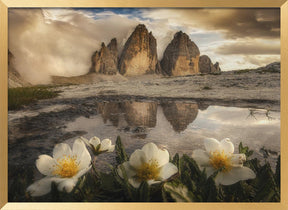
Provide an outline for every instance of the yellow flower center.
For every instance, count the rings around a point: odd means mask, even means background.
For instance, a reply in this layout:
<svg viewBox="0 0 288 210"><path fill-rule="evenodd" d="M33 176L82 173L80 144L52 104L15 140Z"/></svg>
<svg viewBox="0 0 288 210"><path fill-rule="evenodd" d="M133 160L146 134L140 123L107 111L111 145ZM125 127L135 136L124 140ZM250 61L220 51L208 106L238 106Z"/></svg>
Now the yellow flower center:
<svg viewBox="0 0 288 210"><path fill-rule="evenodd" d="M223 151L221 152L218 151L211 153L210 159L210 163L214 169L215 168L217 170L221 170L223 172L229 172L232 168L231 160L231 156L227 156Z"/></svg>
<svg viewBox="0 0 288 210"><path fill-rule="evenodd" d="M54 166L55 168L55 170L53 172L54 175L58 175L62 177L63 178L68 178L72 177L77 174L78 170L79 172L79 167L76 161L76 157L74 156L64 156L62 159L58 160L57 161L58 164Z"/></svg>
<svg viewBox="0 0 288 210"><path fill-rule="evenodd" d="M142 181L153 180L157 178L158 178L160 171L158 166L159 166L158 162L153 160L152 159L151 163L143 163L140 168L136 171L136 176L139 181Z"/></svg>

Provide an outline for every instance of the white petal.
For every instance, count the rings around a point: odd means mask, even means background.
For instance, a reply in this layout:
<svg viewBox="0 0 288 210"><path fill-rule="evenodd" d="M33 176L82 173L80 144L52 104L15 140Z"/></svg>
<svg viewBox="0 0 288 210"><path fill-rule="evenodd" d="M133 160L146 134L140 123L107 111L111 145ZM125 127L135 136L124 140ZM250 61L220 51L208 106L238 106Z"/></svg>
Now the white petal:
<svg viewBox="0 0 288 210"><path fill-rule="evenodd" d="M100 151L110 150L108 149L111 147L111 143L112 144L110 139L105 139L101 142Z"/></svg>
<svg viewBox="0 0 288 210"><path fill-rule="evenodd" d="M232 142L231 142L229 138L224 138L226 139L221 140L220 145L220 151L224 151L225 154L233 154L234 152L234 146Z"/></svg>
<svg viewBox="0 0 288 210"><path fill-rule="evenodd" d="M77 182L77 179L73 179L69 178L71 179L67 179L59 183L57 188L59 191L63 191L69 193L72 191L75 186Z"/></svg>
<svg viewBox="0 0 288 210"><path fill-rule="evenodd" d="M85 145L81 140L77 139L74 141L73 148L73 155L75 155L77 159L77 162L79 166L79 170L81 170L85 168L89 167L89 166L91 162L91 158L90 154L87 149Z"/></svg>
<svg viewBox="0 0 288 210"><path fill-rule="evenodd" d="M148 185L151 185L161 183L161 181L149 180L147 181Z"/></svg>
<svg viewBox="0 0 288 210"><path fill-rule="evenodd" d="M205 171L208 178L209 177L215 172L217 171L212 167L205 167Z"/></svg>
<svg viewBox="0 0 288 210"><path fill-rule="evenodd" d="M173 175L177 173L178 172L178 168L173 164L169 162L170 163L168 163L162 167L161 168L159 173L159 177L161 181L167 180L169 178Z"/></svg>
<svg viewBox="0 0 288 210"><path fill-rule="evenodd" d="M146 156L144 152L144 151L138 149L134 151L131 155L129 160L129 164L134 168L136 169L142 166L143 163L147 162Z"/></svg>
<svg viewBox="0 0 288 210"><path fill-rule="evenodd" d="M149 143L145 144L142 148L142 151L144 151L147 159L147 161L149 161L153 159L157 158L159 148L158 150L158 147L153 143Z"/></svg>
<svg viewBox="0 0 288 210"><path fill-rule="evenodd" d="M113 152L115 149L115 145L111 145L109 149L108 148L108 152Z"/></svg>
<svg viewBox="0 0 288 210"><path fill-rule="evenodd" d="M56 144L53 150L53 158L57 160L62 158L64 156L71 156L72 154L72 153L71 149L69 145L65 143L59 143L61 144Z"/></svg>
<svg viewBox="0 0 288 210"><path fill-rule="evenodd" d="M54 160L51 156L45 155L40 155L36 161L36 166L40 173L42 173L44 175L48 176L52 176L53 174L54 169L54 165L56 165L56 163L55 158Z"/></svg>
<svg viewBox="0 0 288 210"><path fill-rule="evenodd" d="M199 149L195 150L194 150L192 154L192 158L195 160L198 165L203 167L204 166L208 166L210 165L209 160L209 156L206 151Z"/></svg>
<svg viewBox="0 0 288 210"><path fill-rule="evenodd" d="M27 192L30 193L31 196L41 196L46 194L50 192L51 191L51 187L52 179L50 177L46 177L42 179L35 182L27 188Z"/></svg>
<svg viewBox="0 0 288 210"><path fill-rule="evenodd" d="M235 167L237 168L232 168L230 172L224 173L222 172L217 175L215 179L215 183L218 184L226 185L230 185L242 180L252 179L256 178L256 174L249 168L245 167Z"/></svg>
<svg viewBox="0 0 288 210"><path fill-rule="evenodd" d="M157 160L158 166L158 167L162 167L163 166L169 162L169 154L167 150L166 149L162 150L163 149L158 149L158 153L156 157L155 158L156 162Z"/></svg>
<svg viewBox="0 0 288 210"><path fill-rule="evenodd" d="M137 181L137 179L135 178L129 178L128 181L134 188L139 188L139 187L141 183L142 182Z"/></svg>
<svg viewBox="0 0 288 210"><path fill-rule="evenodd" d="M95 149L97 146L97 145L101 144L100 143L100 139L97 137L95 136L93 137L89 140L89 143L93 145Z"/></svg>
<svg viewBox="0 0 288 210"><path fill-rule="evenodd" d="M209 138L204 140L204 144L205 148L208 153L217 151L219 148L220 142L217 140L213 138Z"/></svg>
<svg viewBox="0 0 288 210"><path fill-rule="evenodd" d="M90 143L89 143L88 139L84 138L85 137L80 137L81 141L83 141L87 146L91 147Z"/></svg>
<svg viewBox="0 0 288 210"><path fill-rule="evenodd" d="M135 176L136 174L135 170L131 167L128 161L127 161L123 163L122 166L123 166L125 171L128 178ZM124 178L121 168L121 166L120 164L117 169L118 175L122 178Z"/></svg>
<svg viewBox="0 0 288 210"><path fill-rule="evenodd" d="M92 166L90 166L88 167L83 169L78 172L74 177L74 178L78 179L79 178L89 171L90 170Z"/></svg>
<svg viewBox="0 0 288 210"><path fill-rule="evenodd" d="M235 167L242 167L244 162L246 161L246 155L244 154L233 154L231 157L231 162L234 168Z"/></svg>

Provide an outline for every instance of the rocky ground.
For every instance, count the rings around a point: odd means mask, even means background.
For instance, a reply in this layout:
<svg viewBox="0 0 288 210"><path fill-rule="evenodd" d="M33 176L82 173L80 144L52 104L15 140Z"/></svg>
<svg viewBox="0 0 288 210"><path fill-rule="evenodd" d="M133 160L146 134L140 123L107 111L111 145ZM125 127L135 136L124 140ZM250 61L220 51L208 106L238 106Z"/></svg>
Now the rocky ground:
<svg viewBox="0 0 288 210"><path fill-rule="evenodd" d="M118 99L120 100L133 98L136 99L168 99L193 100L212 103L227 106L245 107L266 108L269 106L272 110L279 111L280 107L280 73L274 73L258 71L222 72L221 75L198 75L179 77L167 77L151 75L135 77L127 77L123 78L119 75L115 76L108 76L114 78L114 80L104 80L103 76L96 83L64 86L55 88L61 92L60 95L56 100L62 100L76 98L83 98L92 97L106 99Z"/></svg>
<svg viewBox="0 0 288 210"><path fill-rule="evenodd" d="M280 73L264 72L261 70L257 71L230 72L222 72L221 75L199 75L179 77L164 77L150 75L138 77L123 77L119 75L97 77L89 84L80 84L86 79L78 81L74 78L78 85L67 85L55 86L56 90L61 91L58 97L50 99L41 100L34 104L29 105L18 111L9 111L8 116L9 147L8 145L9 182L12 184L14 179L31 165L40 154L50 154L55 144L79 136L86 134L80 131L65 132L65 127L67 123L73 121L81 116L88 118L94 115L98 114L94 104L97 102L130 100L143 101L155 101L159 103L175 100L192 101L196 101L200 107L215 105L269 109L276 111L280 111Z"/></svg>

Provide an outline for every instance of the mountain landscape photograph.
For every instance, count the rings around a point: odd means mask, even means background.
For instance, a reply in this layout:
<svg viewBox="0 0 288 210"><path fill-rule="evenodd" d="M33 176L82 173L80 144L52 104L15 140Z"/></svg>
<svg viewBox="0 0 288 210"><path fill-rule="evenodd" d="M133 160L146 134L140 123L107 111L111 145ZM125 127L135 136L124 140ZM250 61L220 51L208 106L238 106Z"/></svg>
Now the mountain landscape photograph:
<svg viewBox="0 0 288 210"><path fill-rule="evenodd" d="M280 78L281 71L280 58L280 9L274 8L133 8L9 8L8 13L8 184L8 202L203 202L280 202Z"/></svg>

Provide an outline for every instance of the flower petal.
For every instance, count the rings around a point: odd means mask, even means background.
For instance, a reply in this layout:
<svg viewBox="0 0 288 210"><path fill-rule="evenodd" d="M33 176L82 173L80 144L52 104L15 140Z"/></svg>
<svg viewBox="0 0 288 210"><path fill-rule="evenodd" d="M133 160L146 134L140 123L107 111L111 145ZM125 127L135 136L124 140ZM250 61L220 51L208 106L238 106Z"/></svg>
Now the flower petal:
<svg viewBox="0 0 288 210"><path fill-rule="evenodd" d="M217 170L212 167L205 167L205 173L206 171L207 178L211 176L214 172L217 172L215 171Z"/></svg>
<svg viewBox="0 0 288 210"><path fill-rule="evenodd" d="M159 174L159 179L162 181L166 180L178 172L178 168L173 164L169 162L169 163L166 164L162 167L161 168Z"/></svg>
<svg viewBox="0 0 288 210"><path fill-rule="evenodd" d="M63 191L69 193L72 191L76 184L77 183L77 179L73 179L69 178L71 179L66 179L63 181L59 183L57 188L59 191Z"/></svg>
<svg viewBox="0 0 288 210"><path fill-rule="evenodd" d="M95 136L93 137L89 140L89 142L92 146L93 145L94 148L98 147L96 146L100 144L100 139L97 137Z"/></svg>
<svg viewBox="0 0 288 210"><path fill-rule="evenodd" d="M108 152L113 152L115 149L115 145L111 145L109 149L108 148Z"/></svg>
<svg viewBox="0 0 288 210"><path fill-rule="evenodd" d="M145 144L142 148L142 152L143 150L146 156L147 160L148 161L149 161L153 159L156 159L158 154L158 150L159 150L157 146L153 143L149 143Z"/></svg>
<svg viewBox="0 0 288 210"><path fill-rule="evenodd" d="M80 138L87 146L91 147L90 143L89 143L88 139L85 138L81 136Z"/></svg>
<svg viewBox="0 0 288 210"><path fill-rule="evenodd" d="M143 163L147 162L146 156L144 152L144 151L138 149L134 151L131 155L129 160L129 164L134 168L136 169L142 166Z"/></svg>
<svg viewBox="0 0 288 210"><path fill-rule="evenodd" d="M199 149L195 150L194 150L192 154L192 158L195 160L198 165L203 167L204 166L208 166L210 165L209 160L209 156L206 151Z"/></svg>
<svg viewBox="0 0 288 210"><path fill-rule="evenodd" d="M90 166L88 167L83 169L78 172L74 177L74 178L78 179L79 178L89 171L90 170L92 166Z"/></svg>
<svg viewBox="0 0 288 210"><path fill-rule="evenodd" d="M158 167L162 167L163 166L169 162L169 154L167 150L166 149L162 150L163 149L158 149L158 153L155 157L156 162L157 160L158 166Z"/></svg>
<svg viewBox="0 0 288 210"><path fill-rule="evenodd" d="M39 180L30 185L27 189L27 192L31 194L30 195L34 197L39 196L45 195L51 191L51 187L52 179L50 177L46 177L44 178Z"/></svg>
<svg viewBox="0 0 288 210"><path fill-rule="evenodd" d="M208 153L213 152L219 149L220 142L217 140L213 138L209 138L204 140L204 144L205 148Z"/></svg>
<svg viewBox="0 0 288 210"><path fill-rule="evenodd" d="M135 178L129 178L128 181L134 188L139 188L139 187L141 183L142 182L137 181L137 179Z"/></svg>
<svg viewBox="0 0 288 210"><path fill-rule="evenodd" d="M100 151L110 150L108 149L110 148L112 144L110 139L106 139L102 140L100 148Z"/></svg>
<svg viewBox="0 0 288 210"><path fill-rule="evenodd" d="M81 170L85 168L89 167L89 166L91 162L91 158L90 154L87 149L84 143L80 139L76 139L74 142L73 147L73 155L75 155L77 159L77 162L79 166L79 170Z"/></svg>
<svg viewBox="0 0 288 210"><path fill-rule="evenodd" d="M231 162L234 168L235 167L242 167L244 162L246 161L246 155L244 154L233 154L231 157Z"/></svg>
<svg viewBox="0 0 288 210"><path fill-rule="evenodd" d="M148 185L151 185L161 183L161 181L149 180L147 181Z"/></svg>
<svg viewBox="0 0 288 210"><path fill-rule="evenodd" d="M52 176L53 174L54 168L53 168L56 163L55 158L54 160L51 156L45 155L40 155L36 161L36 166L40 173L42 173L44 175L48 176Z"/></svg>
<svg viewBox="0 0 288 210"><path fill-rule="evenodd" d="M249 168L245 167L234 167L236 168L232 168L230 172L223 173L223 172L218 173L218 174L215 179L215 182L218 186L218 184L226 185L230 185L242 180L252 179L256 178L256 174Z"/></svg>
<svg viewBox="0 0 288 210"><path fill-rule="evenodd" d="M127 161L123 163L122 166L123 166L125 171L128 178L132 177L136 175L136 171L131 167L128 161ZM121 165L120 164L117 169L118 175L122 178L124 178L123 173L121 169Z"/></svg>
<svg viewBox="0 0 288 210"><path fill-rule="evenodd" d="M57 160L61 158L66 155L67 156L71 156L72 154L72 153L71 149L69 145L65 143L59 143L61 144L56 144L53 150L53 158Z"/></svg>
<svg viewBox="0 0 288 210"><path fill-rule="evenodd" d="M231 142L229 138L224 138L226 139L221 140L220 144L220 148L219 148L222 153L223 150L225 154L233 154L234 152L234 146L232 142Z"/></svg>

